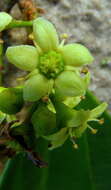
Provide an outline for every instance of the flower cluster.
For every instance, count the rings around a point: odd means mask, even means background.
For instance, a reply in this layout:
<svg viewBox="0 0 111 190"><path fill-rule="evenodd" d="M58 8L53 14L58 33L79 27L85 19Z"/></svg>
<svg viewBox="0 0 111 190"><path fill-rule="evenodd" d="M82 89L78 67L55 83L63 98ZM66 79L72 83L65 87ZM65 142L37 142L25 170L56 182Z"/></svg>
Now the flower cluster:
<svg viewBox="0 0 111 190"><path fill-rule="evenodd" d="M91 110L77 109L76 105L77 106L85 95L87 89L90 82L90 73L88 70L84 75L82 72L83 66L93 63L93 58L91 54L88 49L79 43L65 44L64 41L60 42L55 28L53 24L47 20L41 17L33 20L33 38L35 46L27 45L23 45L8 47L6 54L8 61L20 69L29 72L25 78L26 80L22 86L13 88L0 88L0 105L1 123L4 119L4 113L9 114L14 114L20 111L24 104L24 102L30 102L33 104L37 102L36 108L31 115L29 122L33 125L33 129L35 133L35 137L37 138L41 137L50 141L51 141L51 145L50 149L56 148L60 146L69 138L72 140L73 144L75 143L74 139L80 137L88 127L94 133L97 131L89 125L89 121L99 121L97 118L103 113L107 106L107 104L103 103L97 107ZM6 13L1 13L0 16L0 31L4 30L11 21L12 17ZM20 132L19 128L23 129L23 132L27 130L23 128L22 122L18 121L12 128ZM27 135L25 134L24 136L27 141ZM3 18L3 24L1 21L2 16Z"/></svg>

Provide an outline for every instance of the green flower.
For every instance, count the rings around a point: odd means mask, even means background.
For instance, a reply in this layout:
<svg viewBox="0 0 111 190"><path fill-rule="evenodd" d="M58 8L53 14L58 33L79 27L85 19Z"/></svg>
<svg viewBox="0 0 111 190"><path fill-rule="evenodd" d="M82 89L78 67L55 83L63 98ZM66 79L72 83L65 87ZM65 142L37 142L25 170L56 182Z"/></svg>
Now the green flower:
<svg viewBox="0 0 111 190"><path fill-rule="evenodd" d="M107 103L103 103L91 110L75 110L68 107L62 103L58 102L55 103L56 112L56 116L57 128L60 129L59 131L55 133L50 135L44 136L45 139L51 142L51 145L49 149L51 150L58 147L63 145L65 141L69 138L71 138L75 146L74 138L75 139L81 137L81 136L85 131L88 127L92 132L94 135L97 131L97 130L92 128L89 123L91 121L99 121L101 120L97 119L105 110L107 107Z"/></svg>
<svg viewBox="0 0 111 190"><path fill-rule="evenodd" d="M88 72L85 76L81 76L79 67L86 64L90 64L93 60L93 58L87 48L82 45L75 43L76 44L63 45L63 43L59 44L59 39L55 27L48 21L42 18L36 18L33 23L33 29L34 41L35 47L27 45L23 45L11 47L8 48L6 54L9 61L20 69L31 72L27 78L28 78L24 85L23 94L25 101L36 101L46 95L49 95L52 91L56 94L58 98L62 99L68 97L80 96L84 95L90 80L90 75Z"/></svg>
<svg viewBox="0 0 111 190"><path fill-rule="evenodd" d="M5 12L0 12L0 32L3 31L12 20L12 17L8 14Z"/></svg>

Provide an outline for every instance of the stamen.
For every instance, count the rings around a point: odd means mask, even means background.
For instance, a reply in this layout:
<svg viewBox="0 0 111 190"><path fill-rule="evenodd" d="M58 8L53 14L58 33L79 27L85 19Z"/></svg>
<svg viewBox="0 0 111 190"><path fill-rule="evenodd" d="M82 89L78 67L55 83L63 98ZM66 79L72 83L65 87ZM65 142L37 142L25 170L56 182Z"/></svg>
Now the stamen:
<svg viewBox="0 0 111 190"><path fill-rule="evenodd" d="M84 100L86 98L83 94L83 96L80 96L81 100Z"/></svg>
<svg viewBox="0 0 111 190"><path fill-rule="evenodd" d="M44 53L44 54L40 56L40 62L38 66L39 67L39 71L43 74L48 78L56 78L60 72L61 73L64 69L64 62L62 57L61 54L54 51L49 51L48 53Z"/></svg>
<svg viewBox="0 0 111 190"><path fill-rule="evenodd" d="M73 142L73 147L74 149L78 149L78 145L75 141L75 138L73 136L71 139L72 144Z"/></svg>
<svg viewBox="0 0 111 190"><path fill-rule="evenodd" d="M93 128L90 126L87 127L91 130L92 134L96 134L98 131L98 130Z"/></svg>
<svg viewBox="0 0 111 190"><path fill-rule="evenodd" d="M82 68L81 73L86 74L87 74L89 70L87 69L89 68L86 67Z"/></svg>
<svg viewBox="0 0 111 190"><path fill-rule="evenodd" d="M104 124L104 118L102 118L98 121L100 123L98 124L102 124L100 125Z"/></svg>
<svg viewBox="0 0 111 190"><path fill-rule="evenodd" d="M68 34L67 33L63 33L61 36L62 39L68 39Z"/></svg>
<svg viewBox="0 0 111 190"><path fill-rule="evenodd" d="M32 32L31 35L30 33L28 37L30 40L34 40L34 37Z"/></svg>

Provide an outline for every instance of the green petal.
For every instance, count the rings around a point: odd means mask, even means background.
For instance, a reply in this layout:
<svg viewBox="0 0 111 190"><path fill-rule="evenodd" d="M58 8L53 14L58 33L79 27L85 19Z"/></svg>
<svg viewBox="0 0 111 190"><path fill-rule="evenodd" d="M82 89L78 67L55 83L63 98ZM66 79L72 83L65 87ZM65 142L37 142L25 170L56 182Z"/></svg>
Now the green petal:
<svg viewBox="0 0 111 190"><path fill-rule="evenodd" d="M36 48L32 46L26 45L21 45L19 46L9 47L6 52L6 55L9 61L16 66L21 69L26 71L30 71L34 70L37 66L38 60L38 53Z"/></svg>
<svg viewBox="0 0 111 190"><path fill-rule="evenodd" d="M92 112L90 113L90 117L89 117L88 121L90 121L94 120L102 114L106 109L108 105L106 104L108 103L103 103L101 104L89 112Z"/></svg>
<svg viewBox="0 0 111 190"><path fill-rule="evenodd" d="M84 95L86 89L85 86L84 82L84 78L83 78L76 73L71 71L64 71L66 72L62 72L55 81L55 85L57 93L58 94L60 94L60 96L70 96L68 97L72 96L70 97L76 96L80 96Z"/></svg>
<svg viewBox="0 0 111 190"><path fill-rule="evenodd" d="M57 127L60 128L66 127L69 128L76 128L78 127L87 121L89 117L90 111L79 110L79 111L72 109L60 102L56 101L55 103L56 113Z"/></svg>
<svg viewBox="0 0 111 190"><path fill-rule="evenodd" d="M75 97L66 97L63 102L64 104L71 108L73 108L79 104L81 100L81 97L79 96Z"/></svg>
<svg viewBox="0 0 111 190"><path fill-rule="evenodd" d="M47 105L41 104L39 106L32 116L32 119L31 119L34 129L36 137L42 136L46 136L51 134L55 132L56 124L56 119L55 114L48 110L49 109L45 106Z"/></svg>
<svg viewBox="0 0 111 190"><path fill-rule="evenodd" d="M85 131L88 127L89 125L86 123L82 124L80 127L76 128L73 128L70 134L71 137L80 138Z"/></svg>
<svg viewBox="0 0 111 190"><path fill-rule="evenodd" d="M92 63L94 59L93 58L91 54L88 49L84 46L80 44L74 43L76 44L71 44L60 47L59 50L62 54L65 62L67 65L76 66L81 66L83 65Z"/></svg>
<svg viewBox="0 0 111 190"><path fill-rule="evenodd" d="M41 18L36 18L38 19L34 20L33 29L34 34L34 38L38 46L40 46L41 49L46 52L47 51L53 50L57 49L57 47L59 43L58 36L55 28L53 24L47 20L44 19L40 17Z"/></svg>
<svg viewBox="0 0 111 190"><path fill-rule="evenodd" d="M67 128L62 128L60 131L52 135L45 137L43 137L51 142L51 148L50 146L49 150L52 150L63 145L67 139L69 135L68 136L68 132Z"/></svg>
<svg viewBox="0 0 111 190"><path fill-rule="evenodd" d="M0 95L0 110L5 113L9 114L13 114L19 112L23 105L23 92L22 88L7 88L1 92Z"/></svg>
<svg viewBox="0 0 111 190"><path fill-rule="evenodd" d="M4 30L8 24L12 21L12 17L8 14L5 12L0 12L0 32Z"/></svg>
<svg viewBox="0 0 111 190"><path fill-rule="evenodd" d="M27 80L24 86L23 92L24 100L27 101L37 101L42 97L46 95L51 92L52 86L50 85L52 85L50 80L49 80L42 75L41 74L37 74L39 75L36 75Z"/></svg>

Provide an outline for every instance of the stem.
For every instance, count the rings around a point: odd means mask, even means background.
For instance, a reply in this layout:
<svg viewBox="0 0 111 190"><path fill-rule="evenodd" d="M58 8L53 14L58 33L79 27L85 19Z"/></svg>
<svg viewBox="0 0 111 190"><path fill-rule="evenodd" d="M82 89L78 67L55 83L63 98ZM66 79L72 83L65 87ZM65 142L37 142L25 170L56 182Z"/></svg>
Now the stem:
<svg viewBox="0 0 111 190"><path fill-rule="evenodd" d="M0 38L0 87L2 84L2 75L3 61L3 42Z"/></svg>
<svg viewBox="0 0 111 190"><path fill-rule="evenodd" d="M14 20L5 28L8 29L19 27L32 27L33 21L26 21L18 20Z"/></svg>

